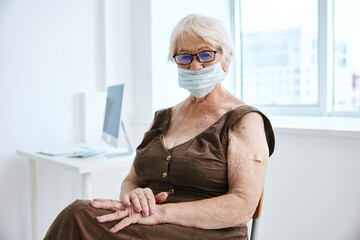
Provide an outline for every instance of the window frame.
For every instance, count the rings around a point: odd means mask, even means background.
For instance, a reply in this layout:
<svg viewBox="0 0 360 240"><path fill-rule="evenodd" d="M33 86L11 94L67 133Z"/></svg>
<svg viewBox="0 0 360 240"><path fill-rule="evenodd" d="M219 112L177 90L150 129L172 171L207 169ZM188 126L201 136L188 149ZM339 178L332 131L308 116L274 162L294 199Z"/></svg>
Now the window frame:
<svg viewBox="0 0 360 240"><path fill-rule="evenodd" d="M274 105L267 105L255 104L254 106L259 108L267 114L274 115L288 115L311 116L325 116L360 117L360 111L334 111L334 57L333 59L334 41L334 0L318 0L318 80L318 103L310 105L306 104L288 105L282 105L278 106ZM231 14L232 30L235 48L234 59L234 77L232 86L234 87L233 92L238 98L242 99L243 93L242 65L241 56L242 47L241 34L241 0L232 0L231 6L233 10Z"/></svg>

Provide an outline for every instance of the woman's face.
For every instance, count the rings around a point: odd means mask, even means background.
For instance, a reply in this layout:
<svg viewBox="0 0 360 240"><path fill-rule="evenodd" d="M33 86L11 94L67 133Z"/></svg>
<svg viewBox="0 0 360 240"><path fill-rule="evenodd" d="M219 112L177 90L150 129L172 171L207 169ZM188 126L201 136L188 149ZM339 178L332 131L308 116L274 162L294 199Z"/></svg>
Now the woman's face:
<svg viewBox="0 0 360 240"><path fill-rule="evenodd" d="M212 45L211 45L200 38L196 38L192 36L187 36L187 37L182 40L183 41L178 41L178 52L175 54L194 54L199 53L205 51L215 51L220 50ZM178 68L187 69L189 70L196 71L215 64L219 63L221 61L223 54L221 50L220 52L216 53L215 58L213 61L205 63L199 63L196 57L197 56L193 56L192 62L190 64L184 65L178 65ZM223 64L222 63L222 67L225 73L227 70L227 68L226 70Z"/></svg>

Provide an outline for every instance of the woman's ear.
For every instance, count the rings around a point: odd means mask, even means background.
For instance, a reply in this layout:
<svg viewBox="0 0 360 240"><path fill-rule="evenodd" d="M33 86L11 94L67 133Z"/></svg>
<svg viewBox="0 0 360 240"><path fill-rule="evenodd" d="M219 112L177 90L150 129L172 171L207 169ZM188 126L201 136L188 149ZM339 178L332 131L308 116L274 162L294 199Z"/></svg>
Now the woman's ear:
<svg viewBox="0 0 360 240"><path fill-rule="evenodd" d="M221 64L223 71L226 72L228 71L229 66L224 63L224 61L222 61ZM231 63L231 61L233 56L233 52L231 51L230 50L229 57Z"/></svg>
<svg viewBox="0 0 360 240"><path fill-rule="evenodd" d="M224 72L226 73L228 70L229 66L226 64L225 63L223 60L221 63L221 66Z"/></svg>
<svg viewBox="0 0 360 240"><path fill-rule="evenodd" d="M228 67L226 66L225 66L224 62L221 62L221 66L224 72L227 72Z"/></svg>

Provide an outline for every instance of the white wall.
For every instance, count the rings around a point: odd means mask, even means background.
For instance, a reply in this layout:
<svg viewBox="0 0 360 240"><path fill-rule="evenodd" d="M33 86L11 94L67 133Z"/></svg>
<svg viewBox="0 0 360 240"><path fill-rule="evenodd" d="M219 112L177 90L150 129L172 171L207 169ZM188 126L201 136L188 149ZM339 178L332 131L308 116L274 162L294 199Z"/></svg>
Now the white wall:
<svg viewBox="0 0 360 240"><path fill-rule="evenodd" d="M27 239L31 236L30 229L30 215L29 166L27 160L15 155L18 148L34 148L46 145L66 144L82 140L78 119L77 92L88 90L95 86L94 71L94 37L93 4L83 1L25 1L0 1L0 109L1 113L0 136L0 191L2 208L0 219L0 239ZM43 166L39 178L45 178L49 175L51 170ZM43 204L48 198L48 193L39 197ZM68 180L64 180L61 184L69 184ZM63 177L72 177L66 173ZM60 184L59 190L64 190ZM74 193L72 189L68 192Z"/></svg>
<svg viewBox="0 0 360 240"><path fill-rule="evenodd" d="M21 0L5 0L0 2L0 133L0 194L1 198L0 239L31 239L30 196L30 186L29 165L26 159L15 154L17 149L40 149L46 146L63 146L82 141L84 137L81 120L79 92L101 90L101 86L125 82L128 91L125 95L126 108L125 106L126 121L130 122L132 112L131 97L131 56L129 47L131 38L131 0L112 2L108 1L106 6L112 25L107 22L106 28L122 33L108 36L108 51L114 50L114 55L120 50L110 42L118 41L119 46L124 46L126 56L119 66L114 66L110 60L105 75L109 81L102 80L99 51L99 25L94 21L98 20L98 6L102 4L100 0L57 1L35 0L31 1ZM56 215L63 208L79 196L80 180L76 174L66 171L61 171L49 165L38 164L38 182L39 230L41 238ZM121 180L116 172L111 171L101 174L94 174L93 191L96 196L117 198L119 191ZM111 14L109 7L112 3L117 13ZM107 54L109 60L117 56Z"/></svg>
<svg viewBox="0 0 360 240"><path fill-rule="evenodd" d="M152 65L151 58L152 54L151 47L151 0L132 0L132 14L131 18L132 22L132 35L131 33L133 47L132 50L132 66L133 100L133 108L132 125L134 144L136 147L141 141L143 135L150 125L153 115L153 111L152 107L153 103Z"/></svg>
<svg viewBox="0 0 360 240"><path fill-rule="evenodd" d="M275 240L286 239L298 240L303 239L315 240L319 239L336 240L357 240L360 236L360 156L360 137L337 137L332 134L325 134L321 131L309 134L304 131L297 133L288 133L277 128L275 153L270 160L265 187L263 210L260 224L259 239Z"/></svg>
<svg viewBox="0 0 360 240"><path fill-rule="evenodd" d="M125 83L124 98L123 102L124 106L122 116L130 135L132 135L131 122L131 118L133 114L133 99L132 95L133 89L133 72L132 68L133 62L132 25L132 13L131 15L132 4L132 0L101 0L104 1L105 19L105 61L106 65L105 71L106 85L108 86L121 83Z"/></svg>

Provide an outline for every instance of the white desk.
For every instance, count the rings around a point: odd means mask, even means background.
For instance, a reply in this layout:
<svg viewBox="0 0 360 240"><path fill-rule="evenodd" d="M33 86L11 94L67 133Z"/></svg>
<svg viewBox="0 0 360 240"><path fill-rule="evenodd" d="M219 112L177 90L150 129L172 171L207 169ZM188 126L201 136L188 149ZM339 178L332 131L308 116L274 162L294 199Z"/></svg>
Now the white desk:
<svg viewBox="0 0 360 240"><path fill-rule="evenodd" d="M37 235L37 201L36 197L37 185L37 181L36 164L43 162L51 163L60 168L67 169L77 173L81 176L82 180L82 199L92 199L92 188L91 175L93 172L105 170L109 169L120 168L126 167L130 169L130 167L133 161L135 154L124 156L111 158L107 158L102 155L103 154L87 158L72 158L65 156L48 156L40 154L35 153L35 151L28 151L18 150L17 153L18 154L25 157L29 159L30 164L31 176L31 200L32 228L33 240L39 239Z"/></svg>

